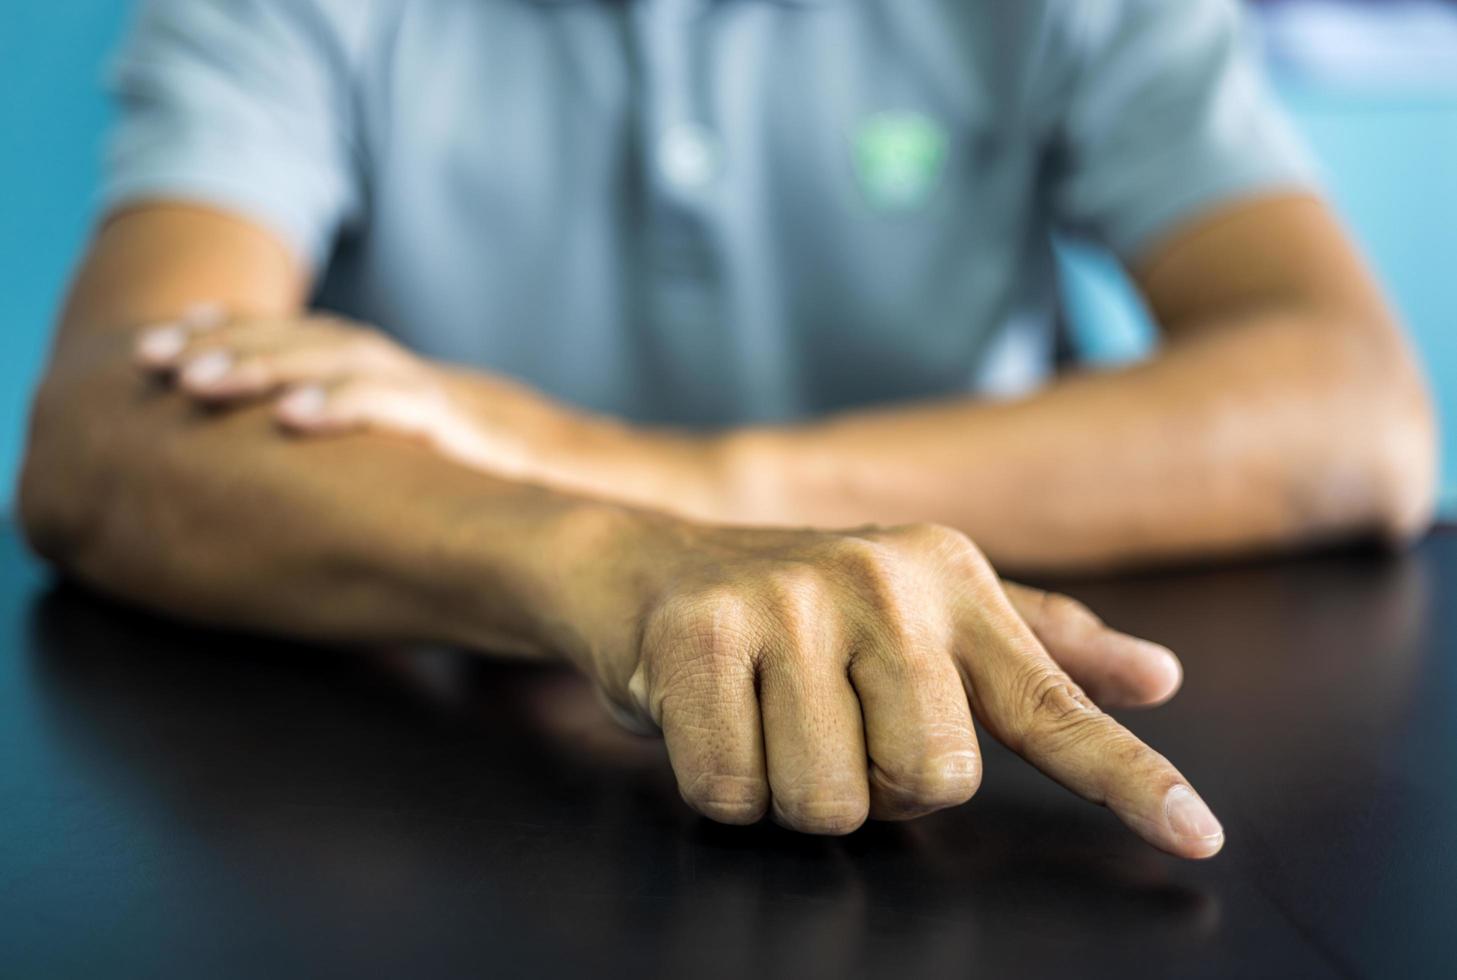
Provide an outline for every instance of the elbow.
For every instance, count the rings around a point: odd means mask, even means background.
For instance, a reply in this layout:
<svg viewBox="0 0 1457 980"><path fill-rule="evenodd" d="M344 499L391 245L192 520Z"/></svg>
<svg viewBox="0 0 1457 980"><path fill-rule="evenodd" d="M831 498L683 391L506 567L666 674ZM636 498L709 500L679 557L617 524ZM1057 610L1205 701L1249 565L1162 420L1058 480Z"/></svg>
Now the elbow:
<svg viewBox="0 0 1457 980"><path fill-rule="evenodd" d="M1440 425L1422 372L1397 331L1386 327L1351 334L1359 343L1325 345L1324 352L1338 355L1325 363L1322 378L1300 410L1298 452L1288 443L1276 466L1293 491L1289 526L1300 540L1362 537L1399 551L1418 541L1433 526L1437 511Z"/></svg>
<svg viewBox="0 0 1457 980"><path fill-rule="evenodd" d="M1358 431L1365 431L1365 451L1371 512L1368 517L1381 540L1396 549L1408 546L1427 534L1436 519L1440 468L1440 427L1430 390L1414 358L1404 349L1385 363L1391 366L1367 386L1368 397L1356 406L1360 419Z"/></svg>
<svg viewBox="0 0 1457 980"><path fill-rule="evenodd" d="M33 552L64 571L72 569L86 549L95 527L94 496L90 491L84 450L79 450L73 435L75 421L64 409L53 383L47 382L34 399L17 490L17 516L21 531Z"/></svg>
<svg viewBox="0 0 1457 980"><path fill-rule="evenodd" d="M1372 469L1374 474L1377 531L1383 540L1395 548L1404 548L1418 540L1428 532L1436 520L1440 461L1438 421L1424 385L1416 379L1399 407L1387 412L1380 423Z"/></svg>

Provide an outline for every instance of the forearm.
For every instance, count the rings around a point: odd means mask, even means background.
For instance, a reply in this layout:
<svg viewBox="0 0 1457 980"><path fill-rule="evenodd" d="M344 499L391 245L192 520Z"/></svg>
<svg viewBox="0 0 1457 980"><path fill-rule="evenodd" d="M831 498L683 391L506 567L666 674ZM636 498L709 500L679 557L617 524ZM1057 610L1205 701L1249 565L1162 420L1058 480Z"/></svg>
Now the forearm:
<svg viewBox="0 0 1457 980"><path fill-rule="evenodd" d="M174 392L145 382L131 365L129 335L71 324L37 401L21 492L22 517L36 547L67 572L134 601L187 618L331 641L456 643L483 650L533 656L578 655L563 611L573 580L599 541L581 540L596 523L612 528L612 509L466 470L404 440L375 434L309 443L285 438L263 407L216 414L195 408Z"/></svg>
<svg viewBox="0 0 1457 980"><path fill-rule="evenodd" d="M1023 568L1095 567L1173 557L1224 554L1356 531L1405 534L1425 524L1431 504L1432 424L1409 358L1391 332L1335 324L1306 314L1273 310L1190 334L1151 362L1121 371L1072 377L1031 398L1001 405L966 401L850 415L789 430L749 430L728 439L723 517L736 521L831 525L938 521L965 530L1000 564Z"/></svg>
<svg viewBox="0 0 1457 980"><path fill-rule="evenodd" d="M22 485L22 511L35 547L69 572L111 592L188 619L338 641L437 641L542 655L553 651L546 610L549 571L536 556L562 507L558 498L458 469L403 441L371 436L311 444L289 443L263 412L250 410L207 419L170 392L146 391L128 365L111 363L83 375L52 377L36 403L34 435Z"/></svg>
<svg viewBox="0 0 1457 980"><path fill-rule="evenodd" d="M449 392L451 402L462 407L467 423L450 428L440 447L459 462L489 472L513 474L570 492L709 521L718 520L725 499L719 450L721 440L671 428L633 426L607 415L594 414L560 405L509 379L460 365L436 362L433 366Z"/></svg>

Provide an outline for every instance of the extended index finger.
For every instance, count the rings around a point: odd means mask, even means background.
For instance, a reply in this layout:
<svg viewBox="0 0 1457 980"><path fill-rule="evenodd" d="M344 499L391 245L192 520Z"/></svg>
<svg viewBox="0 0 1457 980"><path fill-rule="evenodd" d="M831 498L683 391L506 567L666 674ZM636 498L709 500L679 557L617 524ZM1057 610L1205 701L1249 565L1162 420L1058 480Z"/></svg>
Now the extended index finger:
<svg viewBox="0 0 1457 980"><path fill-rule="evenodd" d="M974 713L994 736L1046 774L1091 802L1106 805L1145 840L1168 852L1186 858L1208 858L1219 851L1225 838L1220 824L1180 772L1170 762L1097 707L1046 652L1001 595L990 597L969 615L958 652Z"/></svg>

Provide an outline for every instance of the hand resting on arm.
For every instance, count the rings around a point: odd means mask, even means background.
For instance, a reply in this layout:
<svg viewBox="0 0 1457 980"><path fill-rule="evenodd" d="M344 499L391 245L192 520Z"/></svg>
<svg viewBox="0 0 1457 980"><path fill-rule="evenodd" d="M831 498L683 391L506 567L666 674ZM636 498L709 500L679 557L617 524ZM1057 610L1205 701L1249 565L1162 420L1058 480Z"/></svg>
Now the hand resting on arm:
<svg viewBox="0 0 1457 980"><path fill-rule="evenodd" d="M200 303L218 304L229 324L278 322L278 329L311 329L301 307L307 279L280 244L256 226L199 209L160 205L117 215L102 230L75 286L35 410L22 487L22 519L34 547L69 574L141 604L190 619L337 642L445 641L488 653L560 658L580 668L624 722L663 733L684 799L712 819L745 823L768 813L790 827L816 833L846 833L869 816L904 818L966 801L978 787L981 763L971 718L1049 775L1091 801L1107 805L1148 842L1183 857L1206 857L1220 849L1222 831L1182 775L1098 707L1160 702L1179 685L1178 662L1164 649L1111 631L1072 601L1002 585L974 544L958 532L929 524L835 531L718 527L463 467L430 446L389 432L363 431L323 440L288 438L266 399L207 406L135 365L160 353L139 339L159 323L178 323Z"/></svg>

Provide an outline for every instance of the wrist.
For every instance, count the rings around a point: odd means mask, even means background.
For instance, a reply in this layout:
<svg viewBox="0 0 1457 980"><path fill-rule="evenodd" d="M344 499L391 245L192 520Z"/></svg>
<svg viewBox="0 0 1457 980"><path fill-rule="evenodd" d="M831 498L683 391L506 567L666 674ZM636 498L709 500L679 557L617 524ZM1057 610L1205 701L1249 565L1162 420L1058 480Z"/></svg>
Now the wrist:
<svg viewBox="0 0 1457 980"><path fill-rule="evenodd" d="M713 506L721 521L736 524L772 524L787 523L783 495L785 463L789 456L786 445L788 438L784 431L766 428L746 428L728 431L714 438L709 452L714 491Z"/></svg>
<svg viewBox="0 0 1457 980"><path fill-rule="evenodd" d="M631 426L612 419L588 418L573 451L554 466L557 485L570 486L587 493L651 511L666 512L683 519L714 523L725 520L726 494L717 437L669 430Z"/></svg>
<svg viewBox="0 0 1457 980"><path fill-rule="evenodd" d="M542 646L609 689L627 682L635 662L638 623L642 612L670 581L674 544L685 533L675 519L611 502L551 495L552 502L531 545L530 604Z"/></svg>

